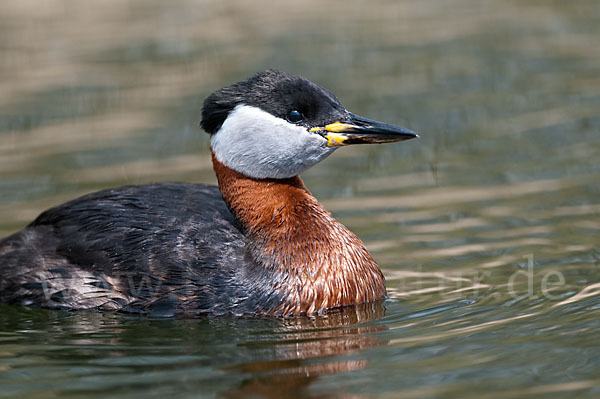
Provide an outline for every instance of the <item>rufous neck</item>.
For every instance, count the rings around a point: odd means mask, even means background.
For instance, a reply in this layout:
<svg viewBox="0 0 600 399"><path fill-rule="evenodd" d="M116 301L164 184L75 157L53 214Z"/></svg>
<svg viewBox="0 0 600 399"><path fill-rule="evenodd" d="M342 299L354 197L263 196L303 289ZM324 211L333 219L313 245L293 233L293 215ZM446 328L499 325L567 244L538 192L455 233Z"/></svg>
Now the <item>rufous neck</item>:
<svg viewBox="0 0 600 399"><path fill-rule="evenodd" d="M253 179L233 170L219 161L213 154L213 163L222 195L232 213L241 224L247 239L247 246L256 262L261 265L268 286L278 286L282 296L286 298L277 311L283 314L311 314L327 308L374 301L386 295L383 275L360 239L332 217L309 192L298 175L287 179Z"/></svg>
<svg viewBox="0 0 600 399"><path fill-rule="evenodd" d="M317 201L310 193L299 176L283 179L255 179L233 170L219 161L213 153L212 158L214 168L223 198L236 218L242 225L247 233L255 234L265 229L269 229L277 224L281 224L282 220L277 220L286 215L299 204L305 203L317 206Z"/></svg>

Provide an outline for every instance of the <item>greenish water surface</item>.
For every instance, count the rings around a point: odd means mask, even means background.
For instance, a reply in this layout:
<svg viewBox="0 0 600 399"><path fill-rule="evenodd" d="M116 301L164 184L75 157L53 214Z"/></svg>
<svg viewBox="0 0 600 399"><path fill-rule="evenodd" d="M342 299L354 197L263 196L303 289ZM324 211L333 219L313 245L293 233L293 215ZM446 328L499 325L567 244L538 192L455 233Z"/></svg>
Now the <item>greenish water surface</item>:
<svg viewBox="0 0 600 399"><path fill-rule="evenodd" d="M14 0L0 3L0 237L19 230L46 208L85 193L104 188L155 181L215 182L209 159L208 136L198 128L202 101L211 91L271 67L302 75L330 89L354 113L408 127L422 134L420 139L398 144L344 148L303 175L306 184L335 216L360 236L379 263L387 279L389 300L313 319L283 320L213 317L198 319L150 319L98 312L69 313L0 305L0 398L194 398L198 397L263 398L600 398L600 162L600 3L594 0L554 1L473 0L285 2L152 1L44 2Z"/></svg>

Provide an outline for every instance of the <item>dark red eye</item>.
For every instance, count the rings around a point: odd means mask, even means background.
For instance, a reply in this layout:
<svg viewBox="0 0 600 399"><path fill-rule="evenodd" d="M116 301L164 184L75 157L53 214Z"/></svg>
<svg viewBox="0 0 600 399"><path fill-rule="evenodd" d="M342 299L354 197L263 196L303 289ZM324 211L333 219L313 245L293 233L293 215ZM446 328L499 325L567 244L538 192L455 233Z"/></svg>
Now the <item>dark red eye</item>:
<svg viewBox="0 0 600 399"><path fill-rule="evenodd" d="M301 112L300 112L296 110L291 110L287 113L286 118L288 122L296 124L304 120L304 117Z"/></svg>

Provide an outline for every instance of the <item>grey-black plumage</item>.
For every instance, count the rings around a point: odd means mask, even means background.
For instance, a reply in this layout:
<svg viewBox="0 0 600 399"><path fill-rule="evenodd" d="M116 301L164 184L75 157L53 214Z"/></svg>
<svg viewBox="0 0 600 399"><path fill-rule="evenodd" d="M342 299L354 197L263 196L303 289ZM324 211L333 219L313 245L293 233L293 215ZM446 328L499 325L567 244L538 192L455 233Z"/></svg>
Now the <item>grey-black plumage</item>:
<svg viewBox="0 0 600 399"><path fill-rule="evenodd" d="M0 282L0 298L2 302L66 309L100 308L165 316L179 314L218 313L250 314L267 312L278 305L279 299L271 292L260 292L261 284L248 285L247 267L249 260L245 251L245 238L241 228L226 206L217 187L197 184L163 183L125 187L93 193L45 211L24 230L0 242L0 255L2 275ZM64 287L64 282L76 278L72 286ZM43 274L43 280L36 281L35 274Z"/></svg>

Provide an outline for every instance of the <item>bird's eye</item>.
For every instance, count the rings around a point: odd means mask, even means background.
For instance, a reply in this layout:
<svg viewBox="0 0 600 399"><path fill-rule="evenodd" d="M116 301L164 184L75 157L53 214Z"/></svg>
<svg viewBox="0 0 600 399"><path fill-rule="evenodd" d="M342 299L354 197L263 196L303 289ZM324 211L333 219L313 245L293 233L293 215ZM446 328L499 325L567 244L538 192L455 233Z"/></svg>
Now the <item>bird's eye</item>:
<svg viewBox="0 0 600 399"><path fill-rule="evenodd" d="M300 112L296 110L291 110L287 113L286 118L288 122L296 124L304 120L304 117L301 112Z"/></svg>

